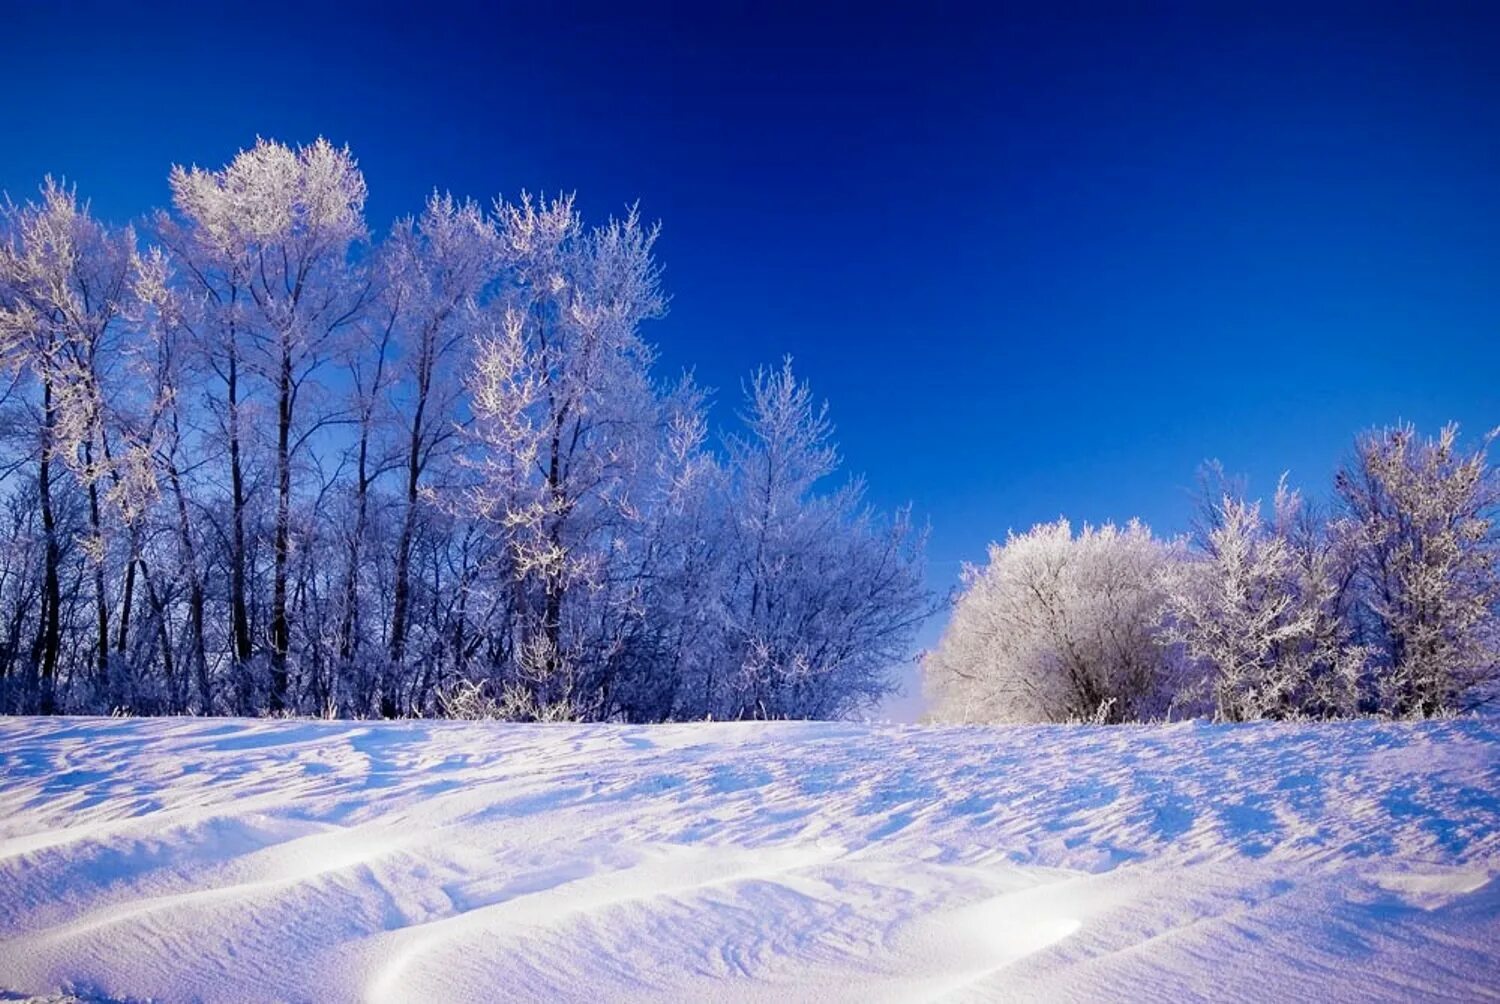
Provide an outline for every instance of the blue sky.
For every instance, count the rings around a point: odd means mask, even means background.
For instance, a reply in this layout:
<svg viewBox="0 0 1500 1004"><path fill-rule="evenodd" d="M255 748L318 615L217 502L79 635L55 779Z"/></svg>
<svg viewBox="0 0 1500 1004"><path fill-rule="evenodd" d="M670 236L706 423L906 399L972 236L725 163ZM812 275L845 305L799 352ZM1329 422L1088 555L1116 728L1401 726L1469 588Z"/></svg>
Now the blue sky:
<svg viewBox="0 0 1500 1004"><path fill-rule="evenodd" d="M932 526L932 582L945 588L991 538L1061 514L1095 522L1139 516L1168 534L1185 528L1195 468L1213 456L1267 493L1281 471L1320 494L1355 430L1404 418L1429 428L1455 418L1473 434L1500 422L1500 7L1481 5L1146 5L1132 14L1085 4L1049 12L925 4L892 14L841 6L699 4L641 9L496 5L363 14L304 4L140 9L62 4L9 11L0 64L7 114L0 140L0 188L21 199L50 171L75 181L101 215L121 220L166 202L166 171L174 161L219 166L258 134L299 143L321 134L354 148L370 184L369 221L379 231L438 186L463 195L575 190L586 213L600 217L638 198L646 216L660 218L672 313L650 331L668 370L688 366L721 391L717 419L729 423L743 373L788 353L831 405L846 459L883 505L909 501Z"/></svg>

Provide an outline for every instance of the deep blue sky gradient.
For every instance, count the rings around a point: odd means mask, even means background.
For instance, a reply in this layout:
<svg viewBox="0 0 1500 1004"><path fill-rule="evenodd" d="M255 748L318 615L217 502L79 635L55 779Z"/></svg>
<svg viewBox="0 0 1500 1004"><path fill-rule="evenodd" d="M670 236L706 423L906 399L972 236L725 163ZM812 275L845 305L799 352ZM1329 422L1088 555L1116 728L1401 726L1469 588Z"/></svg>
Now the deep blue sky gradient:
<svg viewBox="0 0 1500 1004"><path fill-rule="evenodd" d="M1268 493L1280 471L1320 494L1356 429L1405 418L1429 429L1456 418L1473 434L1500 422L1500 5L1139 5L951 6L926 2L896 14L839 6L698 4L627 11L532 4L339 12L327 7L54 4L8 9L0 50L0 189L25 198L47 171L68 176L103 216L123 220L167 201L166 172L174 161L219 166L258 134L299 143L321 134L353 148L370 182L369 221L379 231L437 187L478 197L569 188L596 219L634 200L666 226L660 246L673 308L650 332L669 371L688 366L721 391L716 420L730 422L742 374L787 352L832 406L847 460L882 505L910 501L931 524L932 582L945 588L989 540L1061 514L1095 522L1140 516L1167 534L1186 528L1195 468L1212 456Z"/></svg>

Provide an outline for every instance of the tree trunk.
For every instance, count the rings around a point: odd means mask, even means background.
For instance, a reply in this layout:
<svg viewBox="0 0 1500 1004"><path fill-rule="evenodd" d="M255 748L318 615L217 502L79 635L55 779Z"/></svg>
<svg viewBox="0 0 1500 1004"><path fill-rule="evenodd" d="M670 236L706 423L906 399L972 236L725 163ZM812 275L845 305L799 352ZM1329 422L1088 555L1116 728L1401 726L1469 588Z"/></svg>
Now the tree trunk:
<svg viewBox="0 0 1500 1004"><path fill-rule="evenodd" d="M271 713L282 711L286 706L288 683L287 661L289 645L289 628L287 616L287 582L290 547L290 440L292 413L292 363L290 346L284 336L278 385L278 432L276 461L277 483L277 504L273 548L273 592L270 631L270 665L271 687L268 704Z"/></svg>
<svg viewBox="0 0 1500 1004"><path fill-rule="evenodd" d="M175 713L184 710L185 701L182 694L183 687L179 684L176 671L177 665L173 653L164 602L157 592L151 578L149 571L143 564L141 569L147 596L155 621L164 674L169 694L169 711Z"/></svg>
<svg viewBox="0 0 1500 1004"><path fill-rule="evenodd" d="M115 650L122 657L126 654L128 642L128 634L134 597L134 586L138 568L140 564L139 551L139 530L132 528L131 558L128 562L122 589L120 617L116 634Z"/></svg>
<svg viewBox="0 0 1500 1004"><path fill-rule="evenodd" d="M230 595L234 663L236 671L237 710L243 713L249 710L251 695L249 664L253 654L246 593L246 553L245 530L246 505L239 423L238 368L237 351L231 343L228 364L227 386L232 519ZM185 524L186 515L183 509L182 516ZM178 491L181 503L181 487Z"/></svg>
<svg viewBox="0 0 1500 1004"><path fill-rule="evenodd" d="M169 462L168 471L176 504L178 519L179 541L182 551L182 560L187 569L188 589L188 617L190 637L189 655L192 660L195 679L198 688L201 714L212 714L213 702L207 663L204 632L204 592L191 531L191 524L180 476L174 460Z"/></svg>
<svg viewBox="0 0 1500 1004"><path fill-rule="evenodd" d="M396 555L392 621L389 649L390 661L393 667L399 667L404 659L410 591L409 587L411 550L413 542L421 469L422 426L425 393L418 398L408 450L405 508Z"/></svg>
<svg viewBox="0 0 1500 1004"><path fill-rule="evenodd" d="M547 574L544 582L545 594L544 631L548 647L547 658L547 674L550 683L560 664L561 641L561 610L563 602L562 570L558 569L556 573ZM548 491L556 511L549 529L549 541L557 553L561 553L564 498L564 490L561 483L561 433L562 421L561 416L554 426L551 444L548 478Z"/></svg>
<svg viewBox="0 0 1500 1004"><path fill-rule="evenodd" d="M39 507L41 511L44 540L43 609L36 650L39 669L37 711L45 715L55 713L55 685L60 645L60 550L57 539L55 515L52 502L51 463L56 416L51 378L43 378L43 409L44 415L39 466Z"/></svg>
<svg viewBox="0 0 1500 1004"><path fill-rule="evenodd" d="M361 545L366 526L369 477L368 473L368 450L369 424L367 414L361 426L356 475L355 523L350 536L339 638L339 672L347 672L353 661L360 631L359 606L359 570L361 558ZM394 707L385 694L382 685L381 716L388 718L395 717Z"/></svg>
<svg viewBox="0 0 1500 1004"><path fill-rule="evenodd" d="M89 555L92 568L95 604L96 637L95 642L96 651L95 662L99 686L108 692L111 702L116 698L109 683L109 613L106 583L104 545L101 510L97 481L93 476L93 452L91 442L86 439L83 445L85 464L89 472L86 491L89 509L90 531L97 552Z"/></svg>

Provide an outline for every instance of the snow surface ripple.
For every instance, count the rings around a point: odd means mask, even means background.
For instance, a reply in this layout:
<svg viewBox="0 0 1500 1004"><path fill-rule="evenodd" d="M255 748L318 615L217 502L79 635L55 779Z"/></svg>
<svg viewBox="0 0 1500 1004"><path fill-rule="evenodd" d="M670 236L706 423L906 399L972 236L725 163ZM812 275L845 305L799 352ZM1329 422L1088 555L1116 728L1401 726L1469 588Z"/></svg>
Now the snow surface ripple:
<svg viewBox="0 0 1500 1004"><path fill-rule="evenodd" d="M709 724L641 727L221 720L0 719L0 986L19 993L70 991L87 1000L235 1001L692 1000L1368 1000L1500 1000L1500 722L1483 718L1412 724L951 728L835 724Z"/></svg>

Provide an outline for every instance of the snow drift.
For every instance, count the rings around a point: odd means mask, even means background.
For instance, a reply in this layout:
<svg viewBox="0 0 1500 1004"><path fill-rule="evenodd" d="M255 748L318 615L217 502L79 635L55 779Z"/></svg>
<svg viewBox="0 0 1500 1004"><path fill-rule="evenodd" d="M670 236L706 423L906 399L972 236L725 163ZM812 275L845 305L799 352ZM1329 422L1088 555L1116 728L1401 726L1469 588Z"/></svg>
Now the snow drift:
<svg viewBox="0 0 1500 1004"><path fill-rule="evenodd" d="M1488 720L1245 726L933 728L816 723L628 727L416 722L0 719L0 989L182 1001L1162 999L1499 999L1500 723Z"/></svg>

